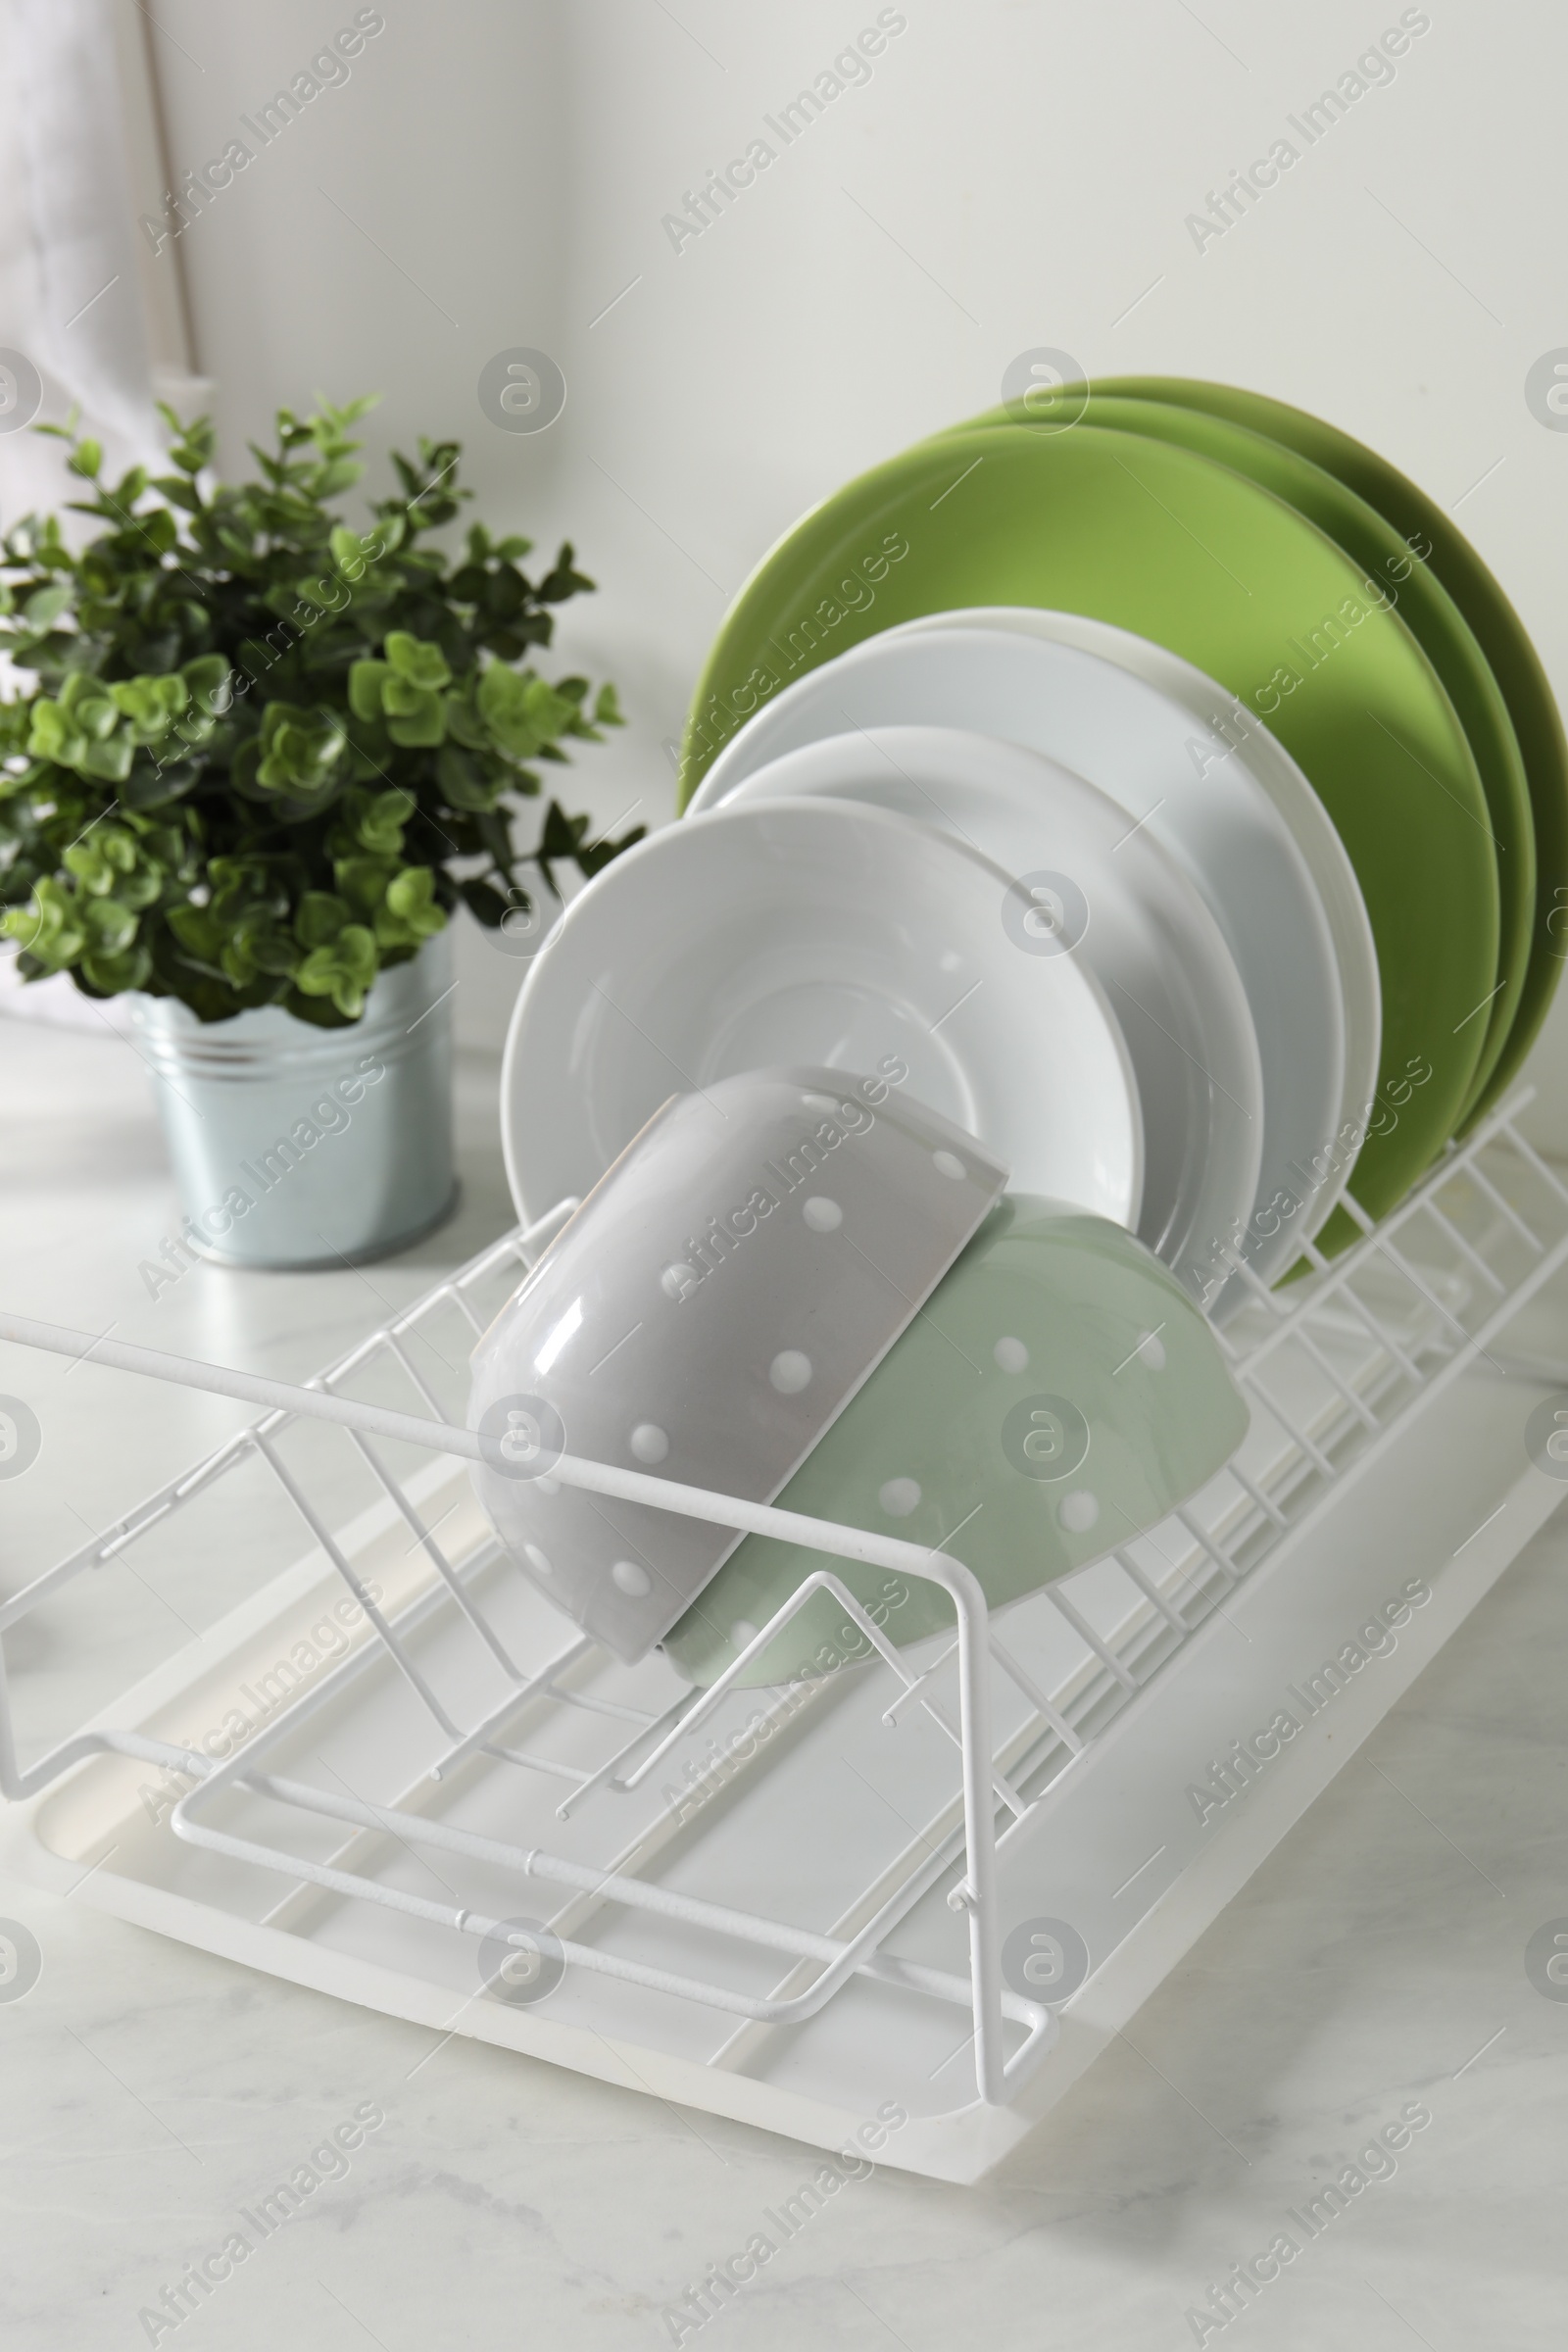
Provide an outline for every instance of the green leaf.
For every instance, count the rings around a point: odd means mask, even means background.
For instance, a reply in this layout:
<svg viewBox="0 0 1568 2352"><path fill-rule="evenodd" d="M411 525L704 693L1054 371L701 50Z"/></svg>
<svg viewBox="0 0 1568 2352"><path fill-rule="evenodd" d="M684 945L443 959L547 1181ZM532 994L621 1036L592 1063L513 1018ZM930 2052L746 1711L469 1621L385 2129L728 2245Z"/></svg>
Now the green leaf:
<svg viewBox="0 0 1568 2352"><path fill-rule="evenodd" d="M352 486L361 478L365 467L349 460L335 460L319 469L314 482L315 495L319 499L329 498Z"/></svg>
<svg viewBox="0 0 1568 2352"><path fill-rule="evenodd" d="M124 877L132 874L137 862L135 838L124 828L99 823L89 828L79 840L71 844L62 855L62 864L90 896L102 896L116 889Z"/></svg>
<svg viewBox="0 0 1568 2352"><path fill-rule="evenodd" d="M35 884L30 905L11 907L0 921L0 927L45 969L63 969L75 960L88 941L77 901L52 877L43 876Z"/></svg>
<svg viewBox="0 0 1568 2352"><path fill-rule="evenodd" d="M61 709L73 727L94 740L102 740L113 732L117 724L118 714L112 692L82 670L75 670L65 679L60 698Z"/></svg>
<svg viewBox="0 0 1568 2352"><path fill-rule="evenodd" d="M456 808L477 811L490 811L495 806L501 784L485 779L477 761L449 745L440 752L437 762L437 780L448 805Z"/></svg>
<svg viewBox="0 0 1568 2352"><path fill-rule="evenodd" d="M175 466L184 474L194 476L211 463L216 447L216 434L210 418L202 417L184 426L171 409L160 403L161 412L171 431L170 456Z"/></svg>
<svg viewBox="0 0 1568 2352"><path fill-rule="evenodd" d="M551 685L542 678L532 677L526 680L524 690L524 706L530 723L543 744L551 743L571 725L578 713L578 702L575 696Z"/></svg>
<svg viewBox="0 0 1568 2352"><path fill-rule="evenodd" d="M236 924L223 951L224 967L242 982L260 971L274 976L291 976L301 961L300 951L293 939L266 908L252 908ZM240 964L248 967L243 971L234 970Z"/></svg>
<svg viewBox="0 0 1568 2352"><path fill-rule="evenodd" d="M216 966L224 936L221 926L209 908L190 905L171 907L165 919L180 947L199 961Z"/></svg>
<svg viewBox="0 0 1568 2352"><path fill-rule="evenodd" d="M353 714L368 723L382 717L382 687L393 675L389 664L378 660L358 660L350 667L348 685L348 702Z"/></svg>
<svg viewBox="0 0 1568 2352"><path fill-rule="evenodd" d="M450 683L452 671L439 646L421 641L406 631L392 631L385 639L383 648L386 658L399 677L415 688L438 690Z"/></svg>
<svg viewBox="0 0 1568 2352"><path fill-rule="evenodd" d="M280 1002L293 1018L321 1029L336 1030L351 1026L354 1016L346 1016L340 1012L330 997L317 998L301 994L296 984L281 997Z"/></svg>
<svg viewBox="0 0 1568 2352"><path fill-rule="evenodd" d="M395 858L401 852L405 826L415 811L413 797L407 791L394 789L368 798L357 810L353 821L357 837L368 851Z"/></svg>
<svg viewBox="0 0 1568 2352"><path fill-rule="evenodd" d="M94 993L103 998L143 988L152 974L152 957L146 946L138 944L118 953L108 953L94 949L84 954L78 968Z"/></svg>
<svg viewBox="0 0 1568 2352"><path fill-rule="evenodd" d="M131 721L131 739L148 745L162 740L190 700L187 687L180 675L146 676L116 682L108 690L115 707Z"/></svg>
<svg viewBox="0 0 1568 2352"><path fill-rule="evenodd" d="M137 916L115 898L90 899L80 909L90 954L114 955L122 951L136 938Z"/></svg>
<svg viewBox="0 0 1568 2352"><path fill-rule="evenodd" d="M486 928L497 929L510 907L532 906L527 894L518 890L511 899L505 898L489 883L467 877L458 884L461 897L480 923Z"/></svg>
<svg viewBox="0 0 1568 2352"><path fill-rule="evenodd" d="M358 586L373 564L388 552L384 535L374 534L363 541L356 531L342 524L332 527L328 542L338 572L352 586Z"/></svg>
<svg viewBox="0 0 1568 2352"><path fill-rule="evenodd" d="M200 710L215 717L224 715L231 706L235 681L235 670L224 655L214 653L193 659L183 665L180 673L192 703Z"/></svg>
<svg viewBox="0 0 1568 2352"><path fill-rule="evenodd" d="M294 920L295 933L300 945L309 951L318 951L335 942L350 923L352 910L344 899L334 893L313 890L302 896Z"/></svg>
<svg viewBox="0 0 1568 2352"><path fill-rule="evenodd" d="M646 836L648 827L639 824L615 840L603 838L582 844L573 854L574 861L585 878L591 879L624 851Z"/></svg>
<svg viewBox="0 0 1568 2352"><path fill-rule="evenodd" d="M152 511L148 515L132 517L127 524L126 535L134 534L154 553L161 556L170 553L176 544L177 532L173 517L167 508L159 508Z"/></svg>
<svg viewBox="0 0 1568 2352"><path fill-rule="evenodd" d="M357 915L366 919L373 917L384 902L388 885L398 870L397 858L366 855L335 860L334 874L338 890Z"/></svg>
<svg viewBox="0 0 1568 2352"><path fill-rule="evenodd" d="M67 461L69 469L80 476L94 480L102 468L103 456L101 445L94 439L83 439L75 445Z"/></svg>
<svg viewBox="0 0 1568 2352"><path fill-rule="evenodd" d="M73 748L84 740L78 735L58 704L46 698L40 700L33 706L30 716L30 730L26 748L28 757L54 761L64 765L70 764Z"/></svg>
<svg viewBox="0 0 1568 2352"><path fill-rule="evenodd" d="M382 948L416 947L446 926L446 911L435 900L435 875L429 867L406 867L386 885L383 907L375 916L375 937Z"/></svg>
<svg viewBox="0 0 1568 2352"><path fill-rule="evenodd" d="M87 743L74 763L80 773L93 779L116 784L123 783L129 775L135 747L127 736L122 735L104 741Z"/></svg>
<svg viewBox="0 0 1568 2352"><path fill-rule="evenodd" d="M202 511L202 501L191 483L178 475L156 476L151 484L170 504L196 514Z"/></svg>
<svg viewBox="0 0 1568 2352"><path fill-rule="evenodd" d="M477 708L473 678L471 672L467 692L461 696L448 696L447 709L448 735L450 740L469 750L488 753L494 750L494 738Z"/></svg>
<svg viewBox="0 0 1568 2352"><path fill-rule="evenodd" d="M258 782L262 749L259 735L241 743L232 757L228 779L231 789L240 799L257 803L267 803L271 797Z"/></svg>
<svg viewBox="0 0 1568 2352"><path fill-rule="evenodd" d="M319 795L330 785L349 739L341 715L326 707L308 709L276 701L266 706L261 736L262 755L256 778L261 788L304 800Z"/></svg>
<svg viewBox="0 0 1568 2352"><path fill-rule="evenodd" d="M395 744L412 748L431 748L443 742L446 731L446 700L440 693L420 688L396 673L387 678L381 690L389 734Z"/></svg>
<svg viewBox="0 0 1568 2352"><path fill-rule="evenodd" d="M478 685L476 697L478 710L496 742L516 759L527 759L537 754L541 739L530 718L525 679L502 663L493 662L485 668Z"/></svg>
<svg viewBox="0 0 1568 2352"><path fill-rule="evenodd" d="M164 891L164 876L150 863L138 865L136 870L122 879L116 887L115 896L119 903L138 913L157 904Z"/></svg>
<svg viewBox="0 0 1568 2352"><path fill-rule="evenodd" d="M294 976L295 987L307 996L329 997L345 1018L356 1019L363 1010L365 998L374 977L378 962L375 939L368 928L352 923L341 930L330 944L315 948L304 959Z"/></svg>
<svg viewBox="0 0 1568 2352"><path fill-rule="evenodd" d="M28 596L23 608L24 615L31 629L45 631L72 605L74 592L70 585L53 584L38 589Z"/></svg>

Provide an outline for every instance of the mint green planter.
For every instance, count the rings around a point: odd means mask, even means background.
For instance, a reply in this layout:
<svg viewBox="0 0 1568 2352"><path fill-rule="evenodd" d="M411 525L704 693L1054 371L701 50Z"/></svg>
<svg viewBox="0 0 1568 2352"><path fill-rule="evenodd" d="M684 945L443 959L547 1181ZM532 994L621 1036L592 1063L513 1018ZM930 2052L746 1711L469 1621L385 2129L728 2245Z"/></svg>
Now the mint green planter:
<svg viewBox="0 0 1568 2352"><path fill-rule="evenodd" d="M1135 1238L1107 1221L1022 1196L1001 1201L916 1317L775 1500L782 1507L944 1548L975 1572L994 1609L1105 1554L1156 1523L1221 1470L1244 1437L1249 1415L1209 1325L1173 1278ZM774 1540L748 1537L663 1640L671 1663L697 1685L711 1684L797 1587L817 1569L831 1566L895 1644L906 1645L954 1622L941 1588L840 1561ZM749 1685L780 1685L870 1656L869 1645L831 1593L817 1593L740 1678Z"/></svg>

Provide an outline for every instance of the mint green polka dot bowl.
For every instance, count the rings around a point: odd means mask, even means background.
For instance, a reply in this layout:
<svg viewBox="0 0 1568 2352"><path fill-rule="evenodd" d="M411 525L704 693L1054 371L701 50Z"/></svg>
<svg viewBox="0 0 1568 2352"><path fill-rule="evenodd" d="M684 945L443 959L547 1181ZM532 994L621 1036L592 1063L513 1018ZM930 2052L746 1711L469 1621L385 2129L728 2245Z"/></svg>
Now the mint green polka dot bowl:
<svg viewBox="0 0 1568 2352"><path fill-rule="evenodd" d="M776 1497L780 1507L942 1548L971 1568L995 1610L1095 1561L1157 1523L1219 1473L1245 1435L1249 1414L1209 1324L1168 1271L1135 1237L1104 1219L1016 1195L1002 1200L916 1316ZM939 1586L756 1536L745 1538L663 1640L664 1654L692 1684L710 1685L810 1574L829 1567L899 1647L953 1625L952 1601ZM747 1667L742 1683L769 1687L817 1676L871 1657L871 1646L833 1593L818 1592Z"/></svg>

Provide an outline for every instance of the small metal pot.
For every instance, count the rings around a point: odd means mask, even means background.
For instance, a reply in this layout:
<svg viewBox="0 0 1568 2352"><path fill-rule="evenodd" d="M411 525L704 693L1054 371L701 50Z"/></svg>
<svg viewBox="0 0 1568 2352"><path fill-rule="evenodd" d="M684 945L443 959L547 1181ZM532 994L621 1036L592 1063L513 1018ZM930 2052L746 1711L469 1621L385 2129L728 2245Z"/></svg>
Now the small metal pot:
<svg viewBox="0 0 1568 2352"><path fill-rule="evenodd" d="M359 1023L339 1029L319 1029L276 1007L245 1011L222 1023L203 1024L176 999L141 997L135 1003L133 1040L154 1074L160 1113L183 1208L182 1241L215 1262L260 1268L301 1269L366 1261L396 1250L438 1223L453 1204L451 941L445 930L427 942L416 957L379 975Z"/></svg>

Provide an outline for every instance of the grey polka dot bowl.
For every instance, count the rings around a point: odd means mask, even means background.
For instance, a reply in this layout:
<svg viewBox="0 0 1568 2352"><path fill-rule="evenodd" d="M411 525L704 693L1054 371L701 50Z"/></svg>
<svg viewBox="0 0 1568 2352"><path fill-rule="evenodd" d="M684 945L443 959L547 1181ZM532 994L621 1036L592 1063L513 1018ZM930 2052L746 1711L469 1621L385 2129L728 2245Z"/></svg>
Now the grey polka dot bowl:
<svg viewBox="0 0 1568 2352"><path fill-rule="evenodd" d="M1124 1544L1190 1497L1222 1469L1246 1433L1248 1413L1210 1327L1177 1282L1137 1239L1107 1221L1036 1199L1011 1196L998 1204L920 1312L778 1495L779 1506L942 1547L973 1570L995 1609ZM715 1680L811 1572L830 1566L892 1643L901 1647L953 1623L952 1605L940 1587L748 1536L669 1633L663 1649L694 1684ZM818 1676L872 1656L872 1644L832 1594L817 1592L747 1666L742 1682L768 1686Z"/></svg>
<svg viewBox="0 0 1568 2352"><path fill-rule="evenodd" d="M916 1314L998 1200L1007 1174L968 1135L900 1091L908 1070L892 1056L868 1078L816 1067L745 1073L666 1102L605 1175L475 1348L468 1423L488 1443L473 1477L480 1499L517 1566L570 1618L627 1663L643 1655L689 1610L740 1540L733 1532L666 1511L585 1493L551 1475L563 1451L760 1501L774 1500Z"/></svg>

